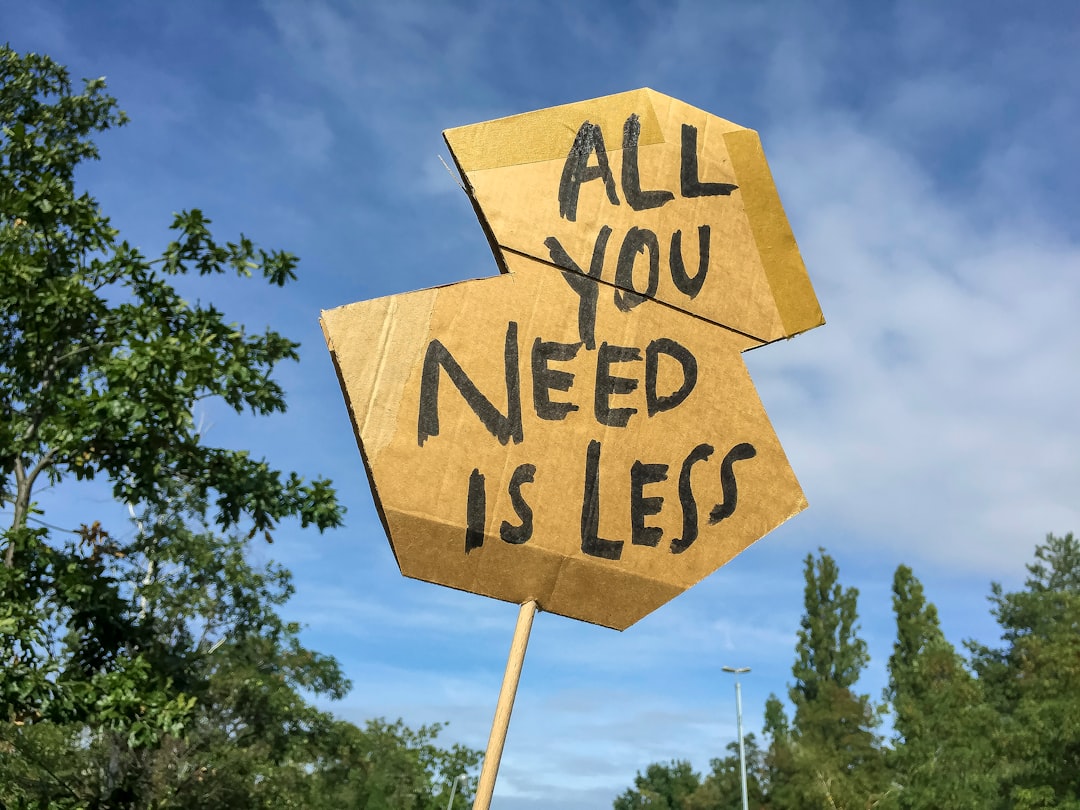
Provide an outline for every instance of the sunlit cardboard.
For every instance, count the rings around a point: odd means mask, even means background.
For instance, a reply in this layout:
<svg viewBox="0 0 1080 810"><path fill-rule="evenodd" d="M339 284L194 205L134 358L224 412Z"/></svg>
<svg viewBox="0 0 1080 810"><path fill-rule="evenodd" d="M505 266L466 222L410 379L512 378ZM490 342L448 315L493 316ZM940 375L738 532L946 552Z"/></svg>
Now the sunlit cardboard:
<svg viewBox="0 0 1080 810"><path fill-rule="evenodd" d="M822 317L754 133L654 92L643 90L449 131L445 134L504 274L350 305L324 312L322 322L381 517L402 574L516 603L535 600L543 610L622 630L697 582L807 505L742 361L739 352L819 325ZM671 266L672 234L681 232L682 265ZM703 238L708 240L708 264L698 261ZM637 177L623 169L626 159L637 162Z"/></svg>
<svg viewBox="0 0 1080 810"><path fill-rule="evenodd" d="M756 133L652 90L644 89L449 130L444 135L497 253L507 249L554 264L548 243L553 237L581 269L588 271L601 229L610 227L601 279L614 284L620 250L630 229L647 230L656 235L659 252L658 286L653 297L696 316L747 335L751 345L788 337L821 325L824 321ZM610 184L602 176L579 183L573 221L562 213L558 193L570 154L586 123L594 127L605 147ZM677 288L670 265L673 253L681 255L687 276L698 274L701 228L709 229L709 264L702 288L693 297ZM637 188L653 208L634 210L626 174L638 176ZM647 256L639 255L633 276L637 290L647 291ZM636 160L628 160L623 146L636 129ZM696 187L683 191L683 169L690 169ZM589 169L601 174L596 155L588 155ZM679 231L680 252L671 250L672 235Z"/></svg>

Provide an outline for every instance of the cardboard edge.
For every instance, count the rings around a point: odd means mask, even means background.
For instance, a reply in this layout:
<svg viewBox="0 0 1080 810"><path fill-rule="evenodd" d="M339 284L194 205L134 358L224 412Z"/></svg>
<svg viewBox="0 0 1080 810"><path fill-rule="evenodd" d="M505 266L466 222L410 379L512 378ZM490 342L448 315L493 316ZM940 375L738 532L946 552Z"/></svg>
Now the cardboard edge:
<svg viewBox="0 0 1080 810"><path fill-rule="evenodd" d="M781 320L785 337L789 338L824 324L825 320L767 163L758 133L750 128L723 133L724 138L743 197L746 213Z"/></svg>
<svg viewBox="0 0 1080 810"><path fill-rule="evenodd" d="M474 189L459 153L455 148L450 136L451 130L443 131L443 137L455 166L461 178L466 195L482 228L500 273L507 274L509 270L497 240L480 203L475 194Z"/></svg>
<svg viewBox="0 0 1080 810"><path fill-rule="evenodd" d="M566 159L565 149L554 150L548 139L540 138L528 150L520 136L520 126L551 127L560 119L578 108L629 101L634 98L642 98L647 109L647 120L644 130L647 134L643 143L664 142L663 131L656 116L655 97L668 98L648 88L639 89L528 112L488 121L444 130L442 134L473 210L483 230L500 272L509 273L502 251L506 246L500 245L477 197L469 175L473 172L547 160ZM483 131L489 133L494 132L494 136L481 139L475 135ZM489 153L500 156L492 160ZM506 158L508 150L513 157Z"/></svg>
<svg viewBox="0 0 1080 810"><path fill-rule="evenodd" d="M627 629L683 593L687 589L658 578L646 576L639 573L620 572L624 578L647 584L650 590L665 593L665 598L660 603L650 603L643 609L623 611L608 621L601 621L599 616L580 612L577 616L573 612L557 609L556 595L564 579L566 569L571 565L584 562L581 558L563 556L546 549L531 547L529 552L558 560L558 570L554 578L545 586L543 594L523 593L520 598L509 598L488 593L475 583L460 582L455 584L442 579L428 577L406 570L399 564L399 571L406 577L513 604L531 600L536 602L541 611L619 631ZM401 511L395 512L418 521L429 520L428 516L412 512ZM485 535L485 541L498 542L499 538Z"/></svg>
<svg viewBox="0 0 1080 810"><path fill-rule="evenodd" d="M577 108L636 97L641 98L648 111L649 126L659 136L653 142L666 142L657 111L659 105L680 105L692 109L723 128L721 134L730 155L734 172L739 181L748 218L783 328L782 335L759 336L707 318L656 298L648 299L746 338L749 343L739 351L748 351L824 324L824 319L789 225L756 132L647 87L445 130L442 134L475 215L481 226L500 273L511 274L506 253L529 259L562 272L569 272L545 258L502 244L496 236L469 177L470 172L496 169L506 165L562 158L561 153L540 150L529 153L527 159L490 161L482 158L485 142L470 135L485 127L495 127L501 136L492 140L506 142L526 119L555 119ZM752 187L748 198L744 182ZM733 150L736 143L741 147L738 154ZM616 286L604 280L598 281L609 286Z"/></svg>
<svg viewBox="0 0 1080 810"><path fill-rule="evenodd" d="M576 119L575 110L581 108L613 107L631 103L636 98L642 98L650 110L651 122L643 122L643 144L660 134L653 110L651 94L656 93L646 87L536 110L444 130L443 136L453 152L456 148L459 167L466 172L555 159L566 159L566 149L553 149L553 139L543 137L524 141L520 136L521 127L552 131L567 129L566 119ZM485 137L477 137L483 130Z"/></svg>
<svg viewBox="0 0 1080 810"><path fill-rule="evenodd" d="M368 482L375 508L392 553L400 572L401 564L389 527L382 503L381 497L376 486L373 470L364 447L352 402L342 372L326 319L328 312L324 310L320 315L320 323L345 404L349 419Z"/></svg>

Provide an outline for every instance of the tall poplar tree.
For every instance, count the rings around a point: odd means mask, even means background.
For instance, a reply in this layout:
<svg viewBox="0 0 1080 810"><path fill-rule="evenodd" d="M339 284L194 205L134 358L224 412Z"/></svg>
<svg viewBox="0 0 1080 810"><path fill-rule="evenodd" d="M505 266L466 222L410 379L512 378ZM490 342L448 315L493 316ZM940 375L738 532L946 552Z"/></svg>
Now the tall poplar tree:
<svg viewBox="0 0 1080 810"><path fill-rule="evenodd" d="M690 762L685 760L675 760L665 764L658 763L650 764L644 773L638 772L635 777L635 785L616 798L613 804L614 810L686 810L689 797L697 791L701 784L701 776L693 770Z"/></svg>
<svg viewBox="0 0 1080 810"><path fill-rule="evenodd" d="M893 711L893 748L888 757L894 788L891 806L907 809L943 807L976 810L992 807L998 790L991 742L996 722L991 708L983 701L981 685L966 668L963 660L942 633L936 607L925 599L923 587L908 566L899 566L893 579L893 604L898 632L888 664L889 682L885 696Z"/></svg>
<svg viewBox="0 0 1080 810"><path fill-rule="evenodd" d="M1071 533L1061 536L1050 535L1035 550L1035 561L1029 565L1024 590L1008 593L996 582L992 587L992 611L1001 628L1004 645L998 648L973 645L974 667L998 716L997 752L1002 776L1002 807L1018 810L1080 810L1080 541Z"/></svg>
<svg viewBox="0 0 1080 810"><path fill-rule="evenodd" d="M887 790L883 757L875 731L879 717L868 696L856 691L857 682L869 659L866 642L858 636L857 589L841 587L837 563L820 548L818 558L808 555L804 562L804 612L798 633L797 657L793 668L794 682L788 693L795 708L791 735L795 756L791 787L800 807L822 806L839 808L864 808Z"/></svg>

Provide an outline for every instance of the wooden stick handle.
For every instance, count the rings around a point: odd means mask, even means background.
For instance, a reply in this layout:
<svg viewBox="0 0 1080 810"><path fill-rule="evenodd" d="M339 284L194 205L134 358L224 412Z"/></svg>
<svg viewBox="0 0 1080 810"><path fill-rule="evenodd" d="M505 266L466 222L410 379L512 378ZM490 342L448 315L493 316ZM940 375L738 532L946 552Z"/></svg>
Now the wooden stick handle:
<svg viewBox="0 0 1080 810"><path fill-rule="evenodd" d="M521 605L511 645L505 672L479 780L473 810L489 810L504 745L522 668L524 658L537 606L536 601L529 601Z"/></svg>

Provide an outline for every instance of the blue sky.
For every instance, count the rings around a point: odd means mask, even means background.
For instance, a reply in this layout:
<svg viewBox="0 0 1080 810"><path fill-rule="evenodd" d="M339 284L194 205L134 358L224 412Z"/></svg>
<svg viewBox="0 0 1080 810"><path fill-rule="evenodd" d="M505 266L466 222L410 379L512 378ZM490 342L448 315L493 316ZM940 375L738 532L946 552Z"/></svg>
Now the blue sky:
<svg viewBox="0 0 1080 810"><path fill-rule="evenodd" d="M320 309L496 272L495 264L470 205L440 161L443 128L647 86L759 131L828 326L745 358L811 507L693 589L622 634L545 614L536 620L495 796L494 808L600 810L651 761L687 758L702 770L735 736L733 685L720 666L751 666L743 682L747 730L759 731L764 699L786 690L802 604L802 559L822 545L838 560L844 583L859 588L862 629L873 659L861 688L879 696L893 636L888 595L893 570L905 562L921 577L951 639L996 640L986 600L991 580L1018 586L1034 545L1048 532L1080 531L1080 374L1080 237L1075 144L1080 127L1080 9L1071 2L856 3L436 2L3 3L3 36L18 50L46 51L82 77L105 76L133 123L100 139L103 158L81 176L126 237L150 255L162 249L172 211L201 206L222 238L243 233L301 256L300 281L281 292L228 280L186 288L254 328L268 324L303 342L301 363L281 369L291 412L270 420L239 418L211 405L204 416L210 440L263 453L278 466L333 477L349 510L346 528L328 536L284 531L271 551L296 572L297 593L287 612L307 624L310 645L339 657L356 688L334 710L351 719L403 716L411 724L450 720L446 738L484 747L517 608L400 577L375 513L318 319ZM59 503L83 496L111 515L98 493L52 493Z"/></svg>

